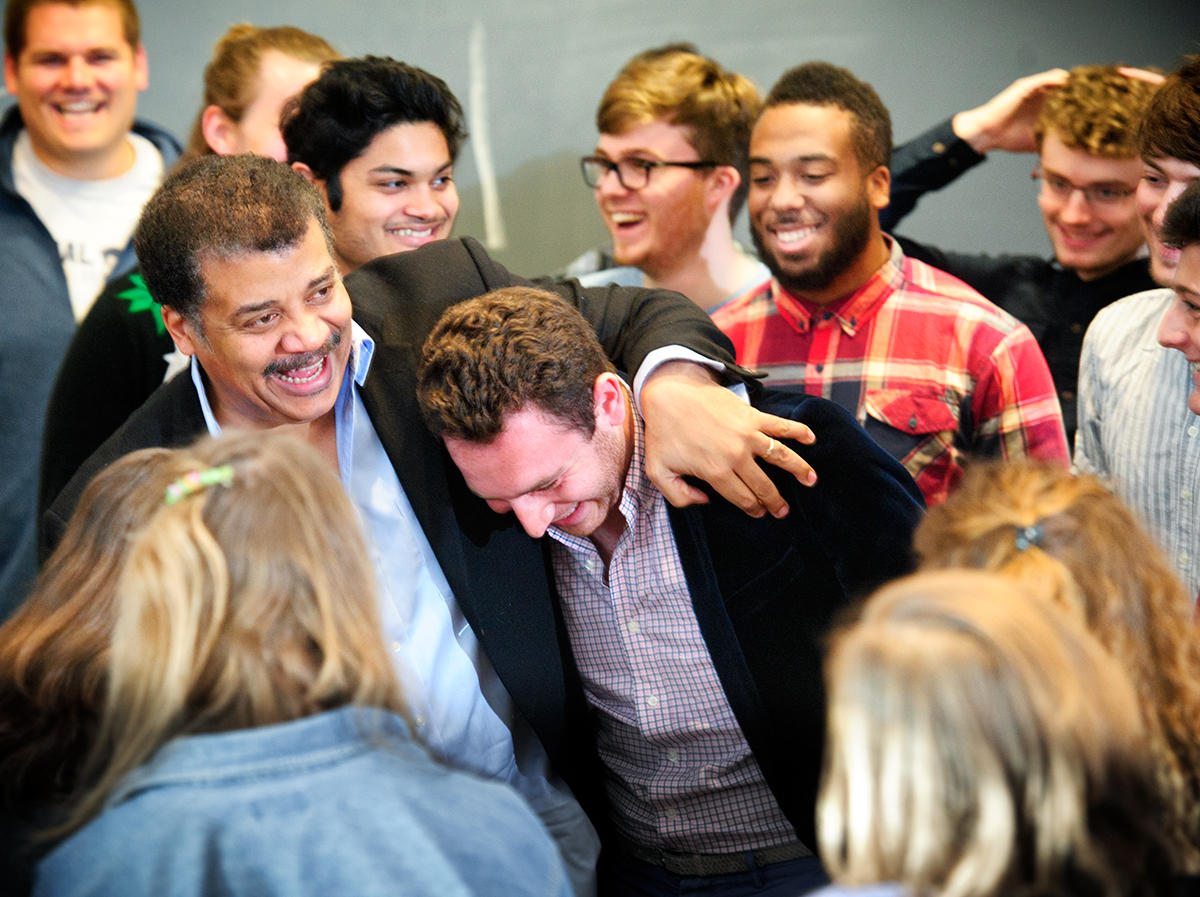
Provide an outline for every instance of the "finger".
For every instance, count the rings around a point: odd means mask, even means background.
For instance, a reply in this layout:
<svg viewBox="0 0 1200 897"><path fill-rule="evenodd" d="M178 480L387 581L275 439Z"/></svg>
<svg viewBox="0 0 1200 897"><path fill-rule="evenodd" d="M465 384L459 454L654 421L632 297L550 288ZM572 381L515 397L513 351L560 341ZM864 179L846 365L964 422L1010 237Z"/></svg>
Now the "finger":
<svg viewBox="0 0 1200 897"><path fill-rule="evenodd" d="M802 423L768 414L762 413L758 422L759 428L765 435L781 440L786 439L794 440L803 444L813 444L816 440L816 436L810 428Z"/></svg>
<svg viewBox="0 0 1200 897"><path fill-rule="evenodd" d="M739 481L735 486L740 486L739 493L743 490L750 494L747 503L735 502L744 511L752 516L759 517L765 511L775 517L784 517L789 511L788 505L774 484L757 463L752 463L745 467L739 467L734 471ZM787 448L777 443L771 459ZM729 500L734 500L722 490L722 494Z"/></svg>
<svg viewBox="0 0 1200 897"><path fill-rule="evenodd" d="M670 504L676 507L685 507L695 504L707 504L709 499L708 495L702 490L690 484L683 477L671 477L656 485Z"/></svg>
<svg viewBox="0 0 1200 897"><path fill-rule="evenodd" d="M1163 74L1140 68L1127 66L1118 67L1118 70L1121 74L1129 78L1140 80L1153 84L1160 84L1166 79Z"/></svg>
<svg viewBox="0 0 1200 897"><path fill-rule="evenodd" d="M801 484L807 486L813 486L817 481L817 473L801 456L781 442L777 441L768 456L765 450L760 456L769 463L789 473ZM775 490L772 483L771 489Z"/></svg>

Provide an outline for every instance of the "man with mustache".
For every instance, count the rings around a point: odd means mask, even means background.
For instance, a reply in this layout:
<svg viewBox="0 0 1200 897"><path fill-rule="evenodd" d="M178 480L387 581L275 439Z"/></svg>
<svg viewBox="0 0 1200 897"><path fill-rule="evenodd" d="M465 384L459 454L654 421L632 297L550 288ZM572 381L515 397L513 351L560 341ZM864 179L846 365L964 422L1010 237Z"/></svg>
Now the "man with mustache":
<svg viewBox="0 0 1200 897"><path fill-rule="evenodd" d="M734 340L740 363L768 372L767 384L830 398L855 415L877 442L905 464L931 505L945 499L970 457L1034 458L1069 463L1060 410L1046 362L1028 329L954 277L905 256L897 243L880 231L879 212L889 200L890 115L874 90L844 69L820 61L793 68L773 87L751 136L749 209L754 240L774 279L716 311L714 321Z"/></svg>
<svg viewBox="0 0 1200 897"><path fill-rule="evenodd" d="M1086 334L1081 358L1079 384L1079 427L1074 461L1077 470L1106 478L1118 496L1136 511L1161 546L1192 595L1200 592L1200 513L1200 418L1191 404L1200 357L1181 322L1182 307L1171 288L1179 270L1181 251L1164 242L1162 232L1169 208L1200 175L1200 134L1194 124L1200 117L1200 57L1192 57L1155 91L1137 127L1137 141L1144 173L1137 189L1137 203L1150 253L1150 274L1163 288L1127 296L1099 312Z"/></svg>

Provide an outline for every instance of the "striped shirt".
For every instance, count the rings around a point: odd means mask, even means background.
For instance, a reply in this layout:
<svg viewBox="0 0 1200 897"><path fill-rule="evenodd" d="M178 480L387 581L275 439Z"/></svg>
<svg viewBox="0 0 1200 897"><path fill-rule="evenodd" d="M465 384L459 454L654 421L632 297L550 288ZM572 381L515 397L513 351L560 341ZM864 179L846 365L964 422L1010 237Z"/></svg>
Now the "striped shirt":
<svg viewBox="0 0 1200 897"><path fill-rule="evenodd" d="M697 853L735 852L795 842L796 835L767 785L725 695L698 624L663 497L645 475L642 427L636 415L635 446L619 507L626 524L611 557L606 583L604 563L590 541L550 527L551 555L571 645L589 702L597 711L597 748L608 772L606 784L617 828L625 837L643 846Z"/></svg>
<svg viewBox="0 0 1200 897"><path fill-rule="evenodd" d="M1158 345L1158 326L1175 295L1170 289L1161 289L1135 294L1104 308L1093 321L1085 336L1080 370L1076 470L1106 479L1111 488L1140 518L1165 553L1192 597L1200 591L1200 418L1188 408L1188 398L1195 387L1189 363L1182 352Z"/></svg>
<svg viewBox="0 0 1200 897"><path fill-rule="evenodd" d="M769 387L792 387L835 401L851 412L879 444L906 466L931 505L945 500L970 457L1036 458L1068 464L1069 457L1055 388L1043 356L1029 329L953 276L903 255L898 242L890 241L890 258L859 290L824 308L785 291L776 279L741 296L714 313L713 319L733 341L739 363L767 373Z"/></svg>

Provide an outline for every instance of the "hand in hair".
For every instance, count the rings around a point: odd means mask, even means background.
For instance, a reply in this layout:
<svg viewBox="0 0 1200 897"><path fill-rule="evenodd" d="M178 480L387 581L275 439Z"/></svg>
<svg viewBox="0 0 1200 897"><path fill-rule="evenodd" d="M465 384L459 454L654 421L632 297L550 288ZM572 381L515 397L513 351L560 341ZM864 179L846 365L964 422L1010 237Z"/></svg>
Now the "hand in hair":
<svg viewBox="0 0 1200 897"><path fill-rule="evenodd" d="M994 148L1012 152L1036 152L1038 148L1034 133L1034 128L1047 92L1064 84L1070 74L1064 69L1058 68L1019 79L981 106L956 114L953 119L953 129L956 135L967 142L979 153L986 153Z"/></svg>

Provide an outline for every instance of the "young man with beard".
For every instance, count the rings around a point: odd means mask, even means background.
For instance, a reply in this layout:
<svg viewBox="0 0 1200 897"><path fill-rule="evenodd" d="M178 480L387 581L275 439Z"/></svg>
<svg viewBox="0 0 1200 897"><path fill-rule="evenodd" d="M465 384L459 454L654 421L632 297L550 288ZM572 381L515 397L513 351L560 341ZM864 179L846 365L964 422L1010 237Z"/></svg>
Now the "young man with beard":
<svg viewBox="0 0 1200 897"><path fill-rule="evenodd" d="M611 252L592 251L577 259L564 272L588 286L616 283L629 286L661 287L681 292L708 312L770 277L769 271L733 240L732 228L747 193L747 154L750 130L762 104L756 89L746 78L699 54L691 44L672 44L643 53L631 60L606 90L595 117L600 135L594 154L581 160L584 181L595 190L596 203L613 240Z"/></svg>
<svg viewBox="0 0 1200 897"><path fill-rule="evenodd" d="M1055 254L1051 258L1029 255L994 255L951 252L896 235L905 254L957 276L1030 328L1045 356L1056 384L1069 444L1074 442L1079 361L1084 333L1097 312L1117 299L1153 287L1135 195L1142 168L1135 140L1136 123L1161 76L1141 70L1108 66L1082 66L1068 72L1058 69L1023 78L980 107L963 112L894 150L891 161L892 184L890 205L881 213L881 227L889 234L923 194L949 184L996 150L1039 154L1033 176L1040 180L1038 205Z"/></svg>
<svg viewBox="0 0 1200 897"><path fill-rule="evenodd" d="M413 252L392 254L362 266L342 283L320 193L293 170L271 159L248 155L206 157L173 173L146 206L134 238L146 285L163 304L163 320L181 351L193 356L190 369L165 384L88 460L55 501L44 522L44 551L55 546L85 486L98 471L130 451L153 446L179 446L226 429L286 429L318 450L339 473L364 522L380 588L381 615L421 740L449 763L513 783L539 812L586 892L595 840L571 795L553 786L538 739L566 779L581 762L560 751L568 724L560 715L569 670L525 667L523 653L557 637L543 561L524 536L480 518L462 503L467 491L421 420L415 396L417 352L431 328L449 304L523 282L497 264L472 239L436 241ZM807 426L754 411L715 382L698 387L676 371L656 370L641 387L648 437L661 469L672 448L695 461L697 450L717 489L743 503L747 491L779 511L779 491L755 462L760 454L800 475L808 466L778 439L812 440ZM680 344L740 375L725 338L689 300L664 291L585 290L567 281L552 287L581 307L617 363L636 371L653 351ZM537 678L547 701L513 704L529 676ZM676 500L687 500L676 481L698 469L686 463L661 480ZM733 446L733 467L711 456L716 445ZM571 787L593 788L586 776L572 776Z"/></svg>
<svg viewBox="0 0 1200 897"><path fill-rule="evenodd" d="M47 404L58 367L76 327L110 276L122 273L135 263L129 239L140 209L181 149L173 135L135 119L137 96L148 84L147 59L140 41L138 14L131 0L9 0L5 15L4 85L16 101L0 124L0 280L6 285L0 296L0 418L4 423L0 446L0 620L20 602L35 574L38 462Z"/></svg>
<svg viewBox="0 0 1200 897"><path fill-rule="evenodd" d="M831 621L855 599L908 569L910 536L921 516L921 494L901 465L872 441L845 410L822 398L782 394L760 396L760 406L808 424L820 436L816 445L798 448L822 475L812 489L781 481L794 509L786 518L750 518L719 499L701 508L673 509L646 476L642 419L584 319L552 293L512 287L449 308L426 341L418 371L418 400L429 429L440 438L478 501L475 515L498 522L511 511L553 569L553 599L567 638L540 653L518 640L529 669L577 668L563 713L587 708L566 749L597 770L602 783L584 804L603 841L602 893L614 897L650 894L803 894L826 880L815 850L814 816L825 724L821 655ZM542 684L531 675L522 698L541 700ZM516 604L511 615L521 620L533 609Z"/></svg>
<svg viewBox="0 0 1200 897"><path fill-rule="evenodd" d="M1192 57L1155 91L1137 128L1137 139L1144 172L1137 190L1137 203L1150 252L1151 275L1164 288L1128 296L1101 311L1088 329L1081 358L1079 390L1079 428L1075 454L1076 469L1106 478L1116 493L1138 514L1167 555L1192 595L1200 593L1200 417L1191 406L1199 357L1183 322L1188 305L1171 290L1182 252L1163 241L1163 226L1171 205L1200 174L1200 64L1200 57Z"/></svg>
<svg viewBox="0 0 1200 897"><path fill-rule="evenodd" d="M873 88L829 63L809 63L788 71L773 88L751 137L749 209L754 240L774 279L716 311L713 319L733 339L741 364L768 372L767 384L827 397L847 408L883 447L904 463L931 504L944 500L970 457L1036 458L1065 464L1069 462L1059 407L1046 363L1029 330L954 277L904 255L899 245L881 232L878 215L889 199L890 116Z"/></svg>

